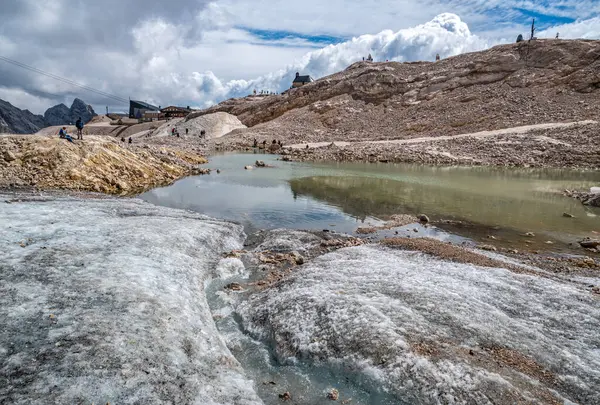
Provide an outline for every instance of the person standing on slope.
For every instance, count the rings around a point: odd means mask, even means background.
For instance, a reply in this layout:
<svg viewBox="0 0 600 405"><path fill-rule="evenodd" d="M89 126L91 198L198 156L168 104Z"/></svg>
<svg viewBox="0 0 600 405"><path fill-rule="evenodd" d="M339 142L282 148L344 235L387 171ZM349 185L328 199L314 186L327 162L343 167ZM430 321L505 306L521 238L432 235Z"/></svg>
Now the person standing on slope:
<svg viewBox="0 0 600 405"><path fill-rule="evenodd" d="M77 134L77 138L78 140L82 140L83 138L83 131L84 125L82 120L80 116L76 122Z"/></svg>

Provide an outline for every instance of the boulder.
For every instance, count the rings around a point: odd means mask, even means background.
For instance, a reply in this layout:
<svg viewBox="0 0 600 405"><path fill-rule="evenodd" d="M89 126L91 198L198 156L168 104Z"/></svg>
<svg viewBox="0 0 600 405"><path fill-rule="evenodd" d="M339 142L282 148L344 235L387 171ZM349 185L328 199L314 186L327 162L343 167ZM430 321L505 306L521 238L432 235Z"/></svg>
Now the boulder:
<svg viewBox="0 0 600 405"><path fill-rule="evenodd" d="M424 214L420 214L418 217L419 221L423 223L429 223L430 221L430 220L428 216Z"/></svg>
<svg viewBox="0 0 600 405"><path fill-rule="evenodd" d="M11 162L17 159L14 153L10 151L4 151L3 155L3 159L7 162Z"/></svg>
<svg viewBox="0 0 600 405"><path fill-rule="evenodd" d="M255 166L258 167L266 167L266 166L265 162L261 160L257 160L255 163Z"/></svg>
<svg viewBox="0 0 600 405"><path fill-rule="evenodd" d="M600 246L600 240L587 238L583 240L578 242L580 246L581 246L584 248L598 248L596 247Z"/></svg>
<svg viewBox="0 0 600 405"><path fill-rule="evenodd" d="M251 170L255 167L249 165L247 166L245 166L244 169L247 170Z"/></svg>
<svg viewBox="0 0 600 405"><path fill-rule="evenodd" d="M330 390L327 395L327 398L332 401L337 401L339 398L339 391L336 389L334 388Z"/></svg>

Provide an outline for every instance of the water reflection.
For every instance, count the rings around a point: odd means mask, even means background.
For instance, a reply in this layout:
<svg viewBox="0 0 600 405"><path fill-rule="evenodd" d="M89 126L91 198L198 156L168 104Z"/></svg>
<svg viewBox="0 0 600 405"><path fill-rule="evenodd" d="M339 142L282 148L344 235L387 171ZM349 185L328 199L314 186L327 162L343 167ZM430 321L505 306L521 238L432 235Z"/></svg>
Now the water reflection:
<svg viewBox="0 0 600 405"><path fill-rule="evenodd" d="M383 218L399 213L426 213L434 218L443 219L463 220L474 223L506 227L524 231L532 230L578 234L600 229L598 217L591 217L587 214L595 215L596 210L585 207L575 200L567 198L557 193L536 190L503 177L489 178L480 184L472 179L465 183L453 181L406 182L386 178L325 176L316 176L290 180L290 185L294 193L325 201L340 208L350 215L361 217L369 215ZM577 217L570 219L562 216L565 211L571 213Z"/></svg>
<svg viewBox="0 0 600 405"><path fill-rule="evenodd" d="M364 221L371 223L394 214L407 213L425 213L432 218L462 220L484 228L499 226L521 232L532 231L565 240L600 230L600 210L583 207L579 202L561 195L560 191L566 188L581 189L600 184L600 175L596 172L557 170L438 167L407 165L348 163L342 164L306 164L279 162L272 155L230 154L212 157L209 167L222 169L220 174L183 179L170 187L153 190L140 196L146 200L160 205L193 210L210 216L242 222L248 229L285 227L301 229L335 229L345 232L352 232ZM257 157L277 167L272 169L243 170L244 166L254 163ZM565 211L577 216L572 219L562 217Z"/></svg>

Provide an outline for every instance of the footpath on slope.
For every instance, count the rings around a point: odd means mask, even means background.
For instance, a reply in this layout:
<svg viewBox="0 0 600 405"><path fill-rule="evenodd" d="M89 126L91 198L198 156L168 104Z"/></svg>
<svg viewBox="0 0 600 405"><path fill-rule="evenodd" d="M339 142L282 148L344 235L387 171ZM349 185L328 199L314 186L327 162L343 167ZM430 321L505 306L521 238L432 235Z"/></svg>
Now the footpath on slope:
<svg viewBox="0 0 600 405"><path fill-rule="evenodd" d="M594 169L600 165L600 125L597 121L588 120L568 123L551 123L517 127L498 130L446 136L348 143L336 142L310 144L308 149L305 144L290 145L282 152L284 160L313 161L355 161L409 163L447 165L491 165L495 166L573 168Z"/></svg>
<svg viewBox="0 0 600 405"><path fill-rule="evenodd" d="M463 138L469 138L480 139L488 137L492 137L502 135L520 135L539 130L558 129L565 129L577 126L581 126L594 124L598 124L598 121L589 120L566 123L553 123L530 125L487 131L481 131L474 133L470 133L446 136L428 137L423 137L407 139L381 140L375 141L349 142L322 142L302 144L294 144L285 147L295 149L306 148L307 145L310 148L318 148L332 145L340 147L351 146L361 144L383 145L388 144L395 144L399 145L428 142L447 141L455 140Z"/></svg>

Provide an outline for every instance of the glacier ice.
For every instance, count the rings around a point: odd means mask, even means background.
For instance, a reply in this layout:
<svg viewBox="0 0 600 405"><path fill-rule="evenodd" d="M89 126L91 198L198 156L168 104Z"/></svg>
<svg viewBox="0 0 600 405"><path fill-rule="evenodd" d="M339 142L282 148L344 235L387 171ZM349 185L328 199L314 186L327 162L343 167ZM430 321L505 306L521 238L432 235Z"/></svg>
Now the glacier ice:
<svg viewBox="0 0 600 405"><path fill-rule="evenodd" d="M448 262L416 252L399 251L373 245L343 249L320 257L296 270L293 276L272 288L257 292L236 307L245 330L253 336L270 344L281 362L294 358L317 366L326 364L359 374L361 379L407 403L430 404L454 404L563 403L567 401L584 404L600 404L600 307L598 298L578 284L498 269Z"/></svg>
<svg viewBox="0 0 600 405"><path fill-rule="evenodd" d="M207 218L193 213L157 207L135 200L56 198L52 197L0 204L0 403L21 404L74 403L99 404L260 404L252 383L226 347L215 326L204 293L204 286L219 262L223 252L242 248L243 232L240 226ZM239 264L231 261L218 268L223 272L239 270Z"/></svg>

